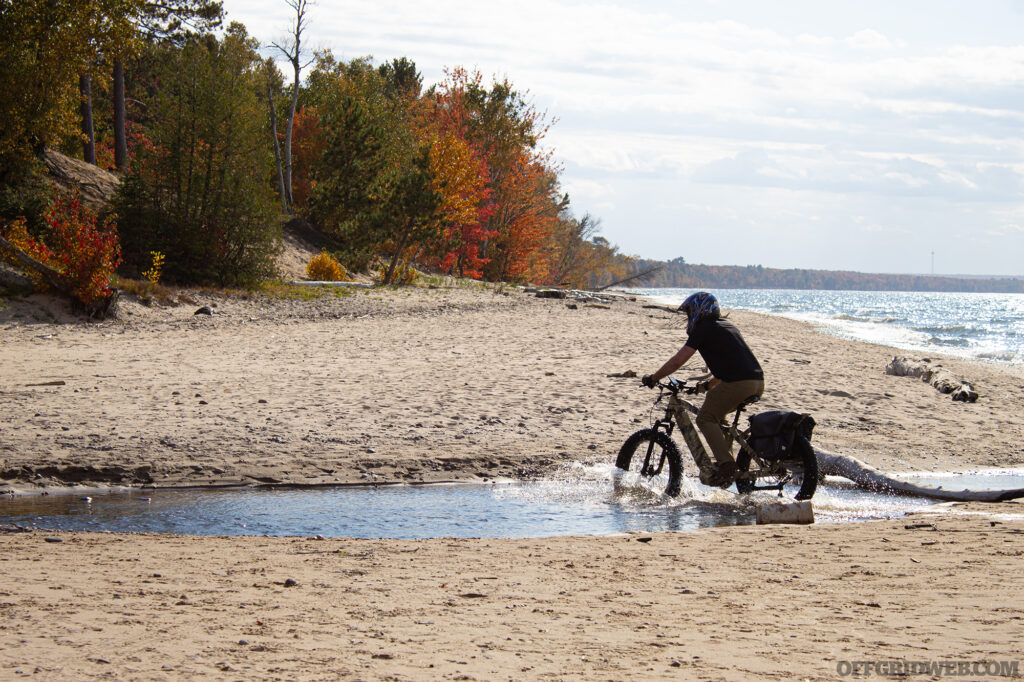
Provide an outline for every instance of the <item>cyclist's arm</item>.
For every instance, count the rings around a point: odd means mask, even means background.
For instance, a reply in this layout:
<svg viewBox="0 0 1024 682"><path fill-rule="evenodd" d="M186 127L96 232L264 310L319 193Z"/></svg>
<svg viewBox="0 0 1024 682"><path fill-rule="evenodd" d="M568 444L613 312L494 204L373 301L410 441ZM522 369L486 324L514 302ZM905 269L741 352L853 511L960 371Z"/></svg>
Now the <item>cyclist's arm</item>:
<svg viewBox="0 0 1024 682"><path fill-rule="evenodd" d="M651 376L655 383L670 375L682 367L693 355L697 351L692 347L685 345L657 371Z"/></svg>

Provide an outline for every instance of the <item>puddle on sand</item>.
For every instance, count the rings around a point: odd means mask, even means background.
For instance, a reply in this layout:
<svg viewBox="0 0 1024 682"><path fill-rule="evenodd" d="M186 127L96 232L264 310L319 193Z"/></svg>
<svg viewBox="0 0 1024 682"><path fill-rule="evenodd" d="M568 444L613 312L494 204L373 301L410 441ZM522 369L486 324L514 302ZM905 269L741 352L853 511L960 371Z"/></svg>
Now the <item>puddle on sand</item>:
<svg viewBox="0 0 1024 682"><path fill-rule="evenodd" d="M745 496L704 486L687 477L680 498L667 499L645 489L610 465L575 465L567 467L552 478L538 481L491 484L284 489L222 489L148 490L89 495L91 502L76 494L18 497L0 502L0 525L15 524L55 530L173 533L199 535L253 535L382 538L473 537L541 537L562 535L693 530L704 527L753 524L757 504L779 499L769 492ZM929 500L864 492L831 477L819 487L813 501L818 521L852 521L896 517L930 505ZM966 485L956 474L928 476L939 484L963 488L1024 487L1024 471L1015 471L1010 482L979 474L981 481Z"/></svg>

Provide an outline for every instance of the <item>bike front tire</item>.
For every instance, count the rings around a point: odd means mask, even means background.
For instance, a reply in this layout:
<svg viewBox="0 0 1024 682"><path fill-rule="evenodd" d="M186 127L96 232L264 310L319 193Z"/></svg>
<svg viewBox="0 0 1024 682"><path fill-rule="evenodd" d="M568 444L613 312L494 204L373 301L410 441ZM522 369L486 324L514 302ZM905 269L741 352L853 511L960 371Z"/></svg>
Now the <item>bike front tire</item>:
<svg viewBox="0 0 1024 682"><path fill-rule="evenodd" d="M681 456L676 443L664 432L652 429L643 429L631 435L622 446L618 454L616 465L619 469L633 473L642 479L651 489L670 497L675 497L680 494L683 471ZM657 476L645 476L641 471L649 448L652 444L650 464L656 467L664 453L665 459L665 466Z"/></svg>

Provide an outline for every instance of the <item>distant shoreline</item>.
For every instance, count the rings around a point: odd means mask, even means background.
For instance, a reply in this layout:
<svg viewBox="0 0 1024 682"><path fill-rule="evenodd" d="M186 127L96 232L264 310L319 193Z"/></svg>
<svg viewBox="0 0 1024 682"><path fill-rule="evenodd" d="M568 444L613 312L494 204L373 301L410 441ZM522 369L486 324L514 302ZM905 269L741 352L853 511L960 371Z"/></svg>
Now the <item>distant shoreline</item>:
<svg viewBox="0 0 1024 682"><path fill-rule="evenodd" d="M1002 293L1024 293L1024 276L996 275L926 275L867 273L848 271L767 268L759 265L744 266L691 264L677 260L666 262L639 259L633 263L633 272L639 273L654 268L659 268L643 279L644 288L691 288L768 289L919 292Z"/></svg>

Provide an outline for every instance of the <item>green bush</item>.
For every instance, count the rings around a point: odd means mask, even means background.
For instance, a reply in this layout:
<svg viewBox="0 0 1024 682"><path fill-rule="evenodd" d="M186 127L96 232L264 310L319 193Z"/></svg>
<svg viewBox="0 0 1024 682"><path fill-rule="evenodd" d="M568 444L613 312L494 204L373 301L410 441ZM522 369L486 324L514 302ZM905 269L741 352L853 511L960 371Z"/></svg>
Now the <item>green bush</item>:
<svg viewBox="0 0 1024 682"><path fill-rule="evenodd" d="M190 284L251 285L272 275L281 237L273 193L267 181L273 170L266 111L259 97L257 45L239 24L233 24L222 41L210 36L191 37L181 48L170 45L150 47L160 52L155 80L160 84L149 107L148 145L139 150L115 200L127 274L137 276L151 264L153 251L165 254L164 281Z"/></svg>

